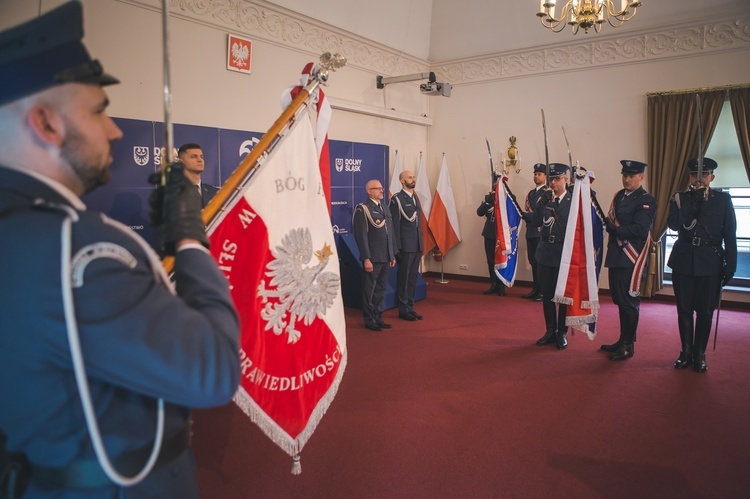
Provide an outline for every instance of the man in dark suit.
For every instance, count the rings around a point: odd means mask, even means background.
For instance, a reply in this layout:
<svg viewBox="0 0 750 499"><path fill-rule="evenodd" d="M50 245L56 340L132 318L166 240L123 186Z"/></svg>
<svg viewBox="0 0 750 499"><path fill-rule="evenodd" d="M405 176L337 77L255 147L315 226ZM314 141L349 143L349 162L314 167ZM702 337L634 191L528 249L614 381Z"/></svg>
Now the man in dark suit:
<svg viewBox="0 0 750 499"><path fill-rule="evenodd" d="M521 215L526 225L527 257L532 269L532 275L533 281L532 290L528 293L521 295L522 298L528 298L534 301L542 301L542 296L539 290L538 269L535 253L539 243L541 231L541 226L534 224L534 215L540 198L545 189L546 179L546 165L538 162L534 167L533 179L535 186L526 196L525 205L526 212Z"/></svg>
<svg viewBox="0 0 750 499"><path fill-rule="evenodd" d="M389 207L393 223L394 238L397 249L396 259L397 263L397 301L399 313L399 318L409 321L421 320L423 317L414 310L414 300L418 271L423 249L423 243L420 222L421 205L414 191L416 180L413 172L407 170L400 173L399 180L402 186L402 190L392 195L389 203Z"/></svg>
<svg viewBox="0 0 750 499"><path fill-rule="evenodd" d="M218 191L218 187L202 182L201 176L205 167L205 162L201 146L196 143L188 143L181 146L178 150L178 160L183 163L188 180L200 190L202 207L205 207L208 203Z"/></svg>
<svg viewBox="0 0 750 499"><path fill-rule="evenodd" d="M493 190L485 196L482 202L476 211L478 216L485 216L485 221L481 235L483 236L485 252L490 280L490 287L482 293L488 295L497 293L500 297L505 295L505 286L495 272L496 223L495 215L495 191Z"/></svg>
<svg viewBox="0 0 750 499"><path fill-rule="evenodd" d="M383 301L387 287L388 273L389 269L395 265L396 249L394 238L393 222L389 211L383 204L383 188L380 181L374 179L367 182L366 187L368 200L355 206L352 227L363 265L363 279L362 308L365 327L374 331L392 328L390 324L384 322L382 315L384 308Z"/></svg>
<svg viewBox="0 0 750 499"><path fill-rule="evenodd" d="M707 368L705 353L709 338L713 313L718 303L721 288L727 285L734 275L737 263L736 218L730 194L710 189L717 163L713 159L703 158L702 175L698 175L698 159L688 161L690 172L690 187L688 191L676 193L669 204L668 226L679 233L667 264L672 270L672 278L678 313L678 325L681 342L681 352L674 365L678 369L683 369L691 365L696 372L705 372Z"/></svg>
<svg viewBox="0 0 750 499"><path fill-rule="evenodd" d="M541 226L540 241L535 255L538 265L538 275L540 282L540 288L543 298L542 303L546 329L545 335L535 342L539 346L555 343L558 349L565 349L567 345L566 305L553 302L559 271L566 229L572 198L571 194L567 189L569 166L561 163L551 163L549 167L550 177L550 190L543 191L536 210L534 223Z"/></svg>
<svg viewBox="0 0 750 499"><path fill-rule="evenodd" d="M610 292L619 312L620 334L618 341L613 344L601 345L600 349L612 353L610 360L624 360L634 355L634 345L639 317L640 300L639 296L641 279L645 272L649 248L647 244L650 229L655 217L656 201L642 186L646 164L638 161L623 160L621 172L623 189L615 193L605 225L609 236L605 266L609 268L609 276Z"/></svg>
<svg viewBox="0 0 750 499"><path fill-rule="evenodd" d="M230 402L239 383L239 325L225 278L209 252L198 201L178 162L152 197L152 219L162 230L163 249L175 258L173 288L156 254L127 227L87 208L80 198L110 180L113 143L123 136L106 111L109 101L103 87L119 81L103 72L102 64L91 59L83 43L82 5L78 2L70 2L0 34L0 234L0 271L5 285L0 290L0 408L0 435L17 463L31 462L31 478L23 497L163 497L198 498L195 458L190 447L190 407L210 407ZM16 467L0 469L0 484L11 473ZM150 455L155 458L153 468L144 467ZM116 471L104 472L107 461ZM102 444L104 451L95 450L95 442Z"/></svg>

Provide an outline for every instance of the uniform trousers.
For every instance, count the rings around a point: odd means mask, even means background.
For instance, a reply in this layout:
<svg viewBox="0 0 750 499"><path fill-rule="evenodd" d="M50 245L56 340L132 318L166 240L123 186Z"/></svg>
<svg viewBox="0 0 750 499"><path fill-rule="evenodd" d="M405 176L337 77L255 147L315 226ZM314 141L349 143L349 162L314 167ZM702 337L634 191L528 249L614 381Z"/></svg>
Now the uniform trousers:
<svg viewBox="0 0 750 499"><path fill-rule="evenodd" d="M399 314L404 315L414 312L414 298L416 291L416 284L421 254L418 252L399 252L396 257L397 265L397 302Z"/></svg>
<svg viewBox="0 0 750 499"><path fill-rule="evenodd" d="M559 271L559 266L552 267L538 262L538 273L540 289L539 289L543 296L542 302L546 329L546 333L551 333L556 331L560 333L567 333L567 327L565 323L567 307L563 304L558 304L552 301L555 293Z"/></svg>
<svg viewBox="0 0 750 499"><path fill-rule="evenodd" d="M496 242L494 238L490 238L484 237L484 243L485 251L488 265L488 269L492 287L497 287L504 286L497 275L494 269L495 261L495 248Z"/></svg>
<svg viewBox="0 0 750 499"><path fill-rule="evenodd" d="M709 276L692 276L673 271L672 278L678 314L678 322L681 338L691 338L694 330L695 334L695 344L701 351L705 351L710 331L713 313L718 303L721 276L717 275Z"/></svg>
<svg viewBox="0 0 750 499"><path fill-rule="evenodd" d="M384 308L383 300L387 289L388 273L390 266L389 262L372 262L373 268L372 272L363 272L362 283L362 308L365 325L374 326L383 322L382 315Z"/></svg>
<svg viewBox="0 0 750 499"><path fill-rule="evenodd" d="M532 238L527 240L527 257L532 269L533 289L539 291L538 265L536 259L535 253L539 244L540 238Z"/></svg>

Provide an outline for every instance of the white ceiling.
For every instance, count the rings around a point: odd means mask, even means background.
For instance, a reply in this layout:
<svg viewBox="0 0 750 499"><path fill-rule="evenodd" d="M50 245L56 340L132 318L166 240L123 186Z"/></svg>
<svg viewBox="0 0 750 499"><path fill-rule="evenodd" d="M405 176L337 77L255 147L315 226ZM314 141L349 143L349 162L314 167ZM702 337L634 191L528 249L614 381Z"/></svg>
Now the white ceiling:
<svg viewBox="0 0 750 499"><path fill-rule="evenodd" d="M588 37L597 37L595 33L573 35L569 28L558 35L542 27L535 13L539 10L540 0L271 0L276 4L383 44L395 49L431 62L437 62L533 47L579 41ZM636 17L618 29L605 25L601 34L616 32L626 32L730 15L750 15L750 0L643 0ZM614 0L616 6L620 6L620 0Z"/></svg>

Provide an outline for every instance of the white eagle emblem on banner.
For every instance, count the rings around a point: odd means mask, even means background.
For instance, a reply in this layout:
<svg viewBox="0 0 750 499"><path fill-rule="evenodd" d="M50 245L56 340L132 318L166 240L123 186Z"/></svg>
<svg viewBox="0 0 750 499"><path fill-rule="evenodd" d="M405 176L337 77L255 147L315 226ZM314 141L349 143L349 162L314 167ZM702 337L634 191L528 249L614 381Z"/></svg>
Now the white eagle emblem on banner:
<svg viewBox="0 0 750 499"><path fill-rule="evenodd" d="M301 332L295 328L297 321L302 320L307 327L315 318L324 314L332 305L340 287L340 278L336 272L324 271L333 252L327 243L313 255L312 237L308 228L291 229L283 238L281 244L272 250L273 259L268 263L265 275L271 278L268 289L265 280L261 280L257 291L265 305L260 315L266 322L265 330L273 329L274 334L279 335L283 332L288 334L287 343L295 343L301 338ZM311 262L314 255L318 263Z"/></svg>
<svg viewBox="0 0 750 499"><path fill-rule="evenodd" d="M149 161L149 148L145 146L133 146L133 157L136 164L140 166L145 166Z"/></svg>

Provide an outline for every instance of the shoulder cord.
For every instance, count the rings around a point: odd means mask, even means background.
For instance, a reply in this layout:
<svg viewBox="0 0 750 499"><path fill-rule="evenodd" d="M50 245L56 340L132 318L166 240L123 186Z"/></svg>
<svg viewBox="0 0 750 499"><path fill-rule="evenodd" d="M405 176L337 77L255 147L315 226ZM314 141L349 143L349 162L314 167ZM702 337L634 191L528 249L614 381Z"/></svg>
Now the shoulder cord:
<svg viewBox="0 0 750 499"><path fill-rule="evenodd" d="M141 471L132 477L126 477L118 473L113 467L103 443L94 411L84 365L74 305L71 280L72 224L73 219L78 219L77 214L67 206L56 205L53 207L61 209L66 215L61 228L61 283L64 312L74 371L89 434L99 463L108 478L118 485L124 487L136 485L142 481L151 471L156 463L162 444L164 429L164 399L158 398L157 425L153 448L147 462Z"/></svg>
<svg viewBox="0 0 750 499"><path fill-rule="evenodd" d="M386 217L380 222L375 222L368 208L365 203L360 203L359 205L362 209L365 216L370 225L371 225L377 229L380 229L384 227L386 223Z"/></svg>
<svg viewBox="0 0 750 499"><path fill-rule="evenodd" d="M411 217L407 216L403 209L400 199L398 196L393 196L392 199L395 199L402 217L403 218L409 222L414 223L417 218L418 210L415 210Z"/></svg>

